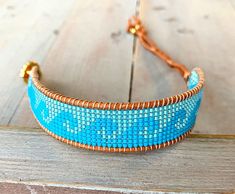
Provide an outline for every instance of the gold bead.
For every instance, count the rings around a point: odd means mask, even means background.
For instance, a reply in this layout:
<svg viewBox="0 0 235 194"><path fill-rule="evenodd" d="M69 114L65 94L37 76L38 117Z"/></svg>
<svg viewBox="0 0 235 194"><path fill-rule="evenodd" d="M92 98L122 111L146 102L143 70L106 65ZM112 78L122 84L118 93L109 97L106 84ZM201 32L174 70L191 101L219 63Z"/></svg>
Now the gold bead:
<svg viewBox="0 0 235 194"><path fill-rule="evenodd" d="M134 28L130 28L130 32L133 34L135 34L136 33L136 29Z"/></svg>
<svg viewBox="0 0 235 194"><path fill-rule="evenodd" d="M20 77L23 78L26 83L27 83L28 79L29 79L30 73L33 67L39 67L39 64L35 62L31 61L30 61L24 65L23 66L20 71Z"/></svg>

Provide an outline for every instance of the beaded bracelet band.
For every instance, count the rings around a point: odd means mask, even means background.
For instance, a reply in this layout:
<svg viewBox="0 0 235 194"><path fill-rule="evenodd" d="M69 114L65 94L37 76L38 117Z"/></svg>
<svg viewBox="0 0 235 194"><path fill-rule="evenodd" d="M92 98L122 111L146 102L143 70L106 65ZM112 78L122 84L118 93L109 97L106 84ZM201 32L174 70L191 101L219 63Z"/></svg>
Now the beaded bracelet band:
<svg viewBox="0 0 235 194"><path fill-rule="evenodd" d="M64 96L45 87L40 81L39 65L34 62L30 62L24 66L21 71L21 75L28 84L28 93L31 109L38 123L48 134L61 141L74 146L94 150L110 152L127 152L144 151L162 148L175 143L181 140L188 135L194 125L202 97L204 80L204 76L203 71L199 68L194 68L190 73L184 65L175 62L155 45L153 41L149 39L146 32L139 19L134 17L129 23L127 31L137 36L144 47L163 60L171 67L177 69L186 81L188 90L180 94L162 99L158 100L143 102L126 102L120 103L88 101Z"/></svg>

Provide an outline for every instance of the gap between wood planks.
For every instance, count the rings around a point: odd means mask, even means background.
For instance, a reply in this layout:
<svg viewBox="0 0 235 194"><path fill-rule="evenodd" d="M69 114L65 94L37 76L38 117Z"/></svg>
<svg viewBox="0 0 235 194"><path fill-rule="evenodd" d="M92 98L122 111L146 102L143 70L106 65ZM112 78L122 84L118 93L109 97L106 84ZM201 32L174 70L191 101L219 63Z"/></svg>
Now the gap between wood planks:
<svg viewBox="0 0 235 194"><path fill-rule="evenodd" d="M19 107L22 102L25 95L26 95L25 91L20 98L19 102L18 102L16 107L9 119L7 123L7 126L10 126L11 122L15 115ZM58 29L62 29L61 28L65 23L66 22L68 17L71 13L70 12L72 8L73 7L71 7L66 15L63 19L63 20L59 26L58 25ZM47 53L49 53L57 39L58 39L58 36L56 36L53 41L48 50ZM47 56L47 54L42 60L41 65L43 65L45 60Z"/></svg>
<svg viewBox="0 0 235 194"><path fill-rule="evenodd" d="M35 181L15 181L9 180L5 181L0 181L0 188L2 184L3 185L7 187L8 186L12 186L9 188L18 188L21 186L26 186L24 187L30 186L35 187L37 188L30 188L36 191L37 189L41 189L36 187L42 187L44 191L49 189L49 188L53 189L54 192L55 188L61 189L62 188L67 189L69 190L66 190L71 192L75 190L75 192L78 191L87 191L87 192L91 191L95 191L98 193L102 192L100 193L106 192L111 194L112 193L126 193L147 194L151 194L157 192L168 192L172 193L189 192L199 192L222 193L219 191L214 192L216 191L207 190L203 189L204 190L198 189L194 190L182 189L174 188L176 189L164 189L158 188L160 189L145 190L139 189L135 187L136 188L114 187L110 186L108 187L93 185L89 185L77 183L58 182L54 182L40 181L41 182ZM229 192L228 190L227 194L233 194L233 191Z"/></svg>
<svg viewBox="0 0 235 194"><path fill-rule="evenodd" d="M131 67L130 78L129 95L128 102L131 102L132 94L133 79L134 73L135 58L136 52L136 47L137 39L135 35L133 39L132 55ZM135 16L137 16L138 18L139 14L140 4L140 0L137 0L136 3L136 7Z"/></svg>
<svg viewBox="0 0 235 194"><path fill-rule="evenodd" d="M190 138L207 139L235 139L235 134L188 134L190 135L186 138ZM36 128L25 127L19 126L7 126L1 125L0 127L0 131L7 130L25 131L36 132L40 132L44 133L44 131L42 131L40 127Z"/></svg>

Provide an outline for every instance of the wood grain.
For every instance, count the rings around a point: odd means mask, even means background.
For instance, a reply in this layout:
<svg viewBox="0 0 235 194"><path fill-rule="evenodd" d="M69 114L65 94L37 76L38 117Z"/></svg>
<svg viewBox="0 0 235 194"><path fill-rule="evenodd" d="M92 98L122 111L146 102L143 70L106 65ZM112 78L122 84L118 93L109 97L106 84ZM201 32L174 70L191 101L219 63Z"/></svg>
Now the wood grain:
<svg viewBox="0 0 235 194"><path fill-rule="evenodd" d="M179 74L168 67L158 59L145 50L138 42L134 53L133 80L130 86L133 38L124 31L128 17L135 11L135 2L128 5L118 2L95 4L90 1L83 3L78 1L61 28L53 33L57 34L56 42L50 49L48 53L44 53L43 72L43 80L49 87L59 91L64 94L91 100L116 101L128 101L131 86L131 101L150 100L175 94L185 90L185 85ZM198 118L194 133L213 134L234 134L235 129L232 125L235 107L234 88L234 77L231 72L235 73L235 68L229 64L235 63L232 51L235 45L234 30L234 25L230 25L234 16L234 9L228 1L216 1L211 8L209 0L203 2L205 8L200 10L201 1L192 1L193 6L188 6L188 1L182 0L178 3L171 3L163 1L156 1L141 2L140 15L152 38L177 61L185 63L191 70L197 63L206 71L206 86L204 98ZM23 89L22 83L16 82L22 85L10 90L14 82L10 82L7 91L4 86L5 97L0 104L6 112L2 114L1 124L15 126L38 127L30 112L26 96L16 98L17 103L10 103L15 97L12 92L22 93ZM219 44L217 40L221 40L225 44ZM184 10L188 17L181 14ZM9 78L8 72L5 76ZM87 7L91 7L87 12Z"/></svg>
<svg viewBox="0 0 235 194"><path fill-rule="evenodd" d="M33 2L30 0L15 1L5 0L0 3L0 32L1 36L0 41L0 70L1 74L0 91L0 125L6 125L10 124L13 117L25 93L26 86L19 77L19 70L25 62L31 59L41 62L43 61L45 56L56 38L55 32L62 24L71 7L74 0L70 0L59 3L55 0L48 1L44 0L37 0Z"/></svg>
<svg viewBox="0 0 235 194"><path fill-rule="evenodd" d="M126 33L127 19L135 12L136 6L136 1L127 4L123 1L112 1L102 0L102 3L96 3L92 0L84 2L79 0L73 5L73 9L61 28L55 42L48 53L42 65L42 70L43 74L42 80L48 87L66 95L88 100L109 101L117 102L129 100L130 75L132 58L133 37ZM28 105L27 98L25 95L10 124L12 126L17 126L38 127L31 114Z"/></svg>
<svg viewBox="0 0 235 194"><path fill-rule="evenodd" d="M67 95L89 100L118 102L121 101L128 101L129 94L130 72L132 56L133 37L129 36L126 32L127 21L131 14L135 12L136 5L136 1L132 1L127 4L126 2L117 0L113 1L103 0L99 3L94 3L94 0L77 1L72 12L60 32L60 35L49 53L47 58L44 63L43 72L43 80L49 87Z"/></svg>
<svg viewBox="0 0 235 194"><path fill-rule="evenodd" d="M141 1L140 12L140 16L150 35L158 44L159 46L177 61L185 64L190 69L196 66L200 66L204 69L206 76L206 84L204 98L195 128L193 133L224 134L235 134L235 127L233 126L235 111L235 89L234 85L235 81L235 59L234 55L235 41L235 25L231 25L235 19L235 11L233 5L235 1L220 1L198 0L186 1L188 0L168 1L161 0L157 1L152 0L148 1ZM145 100L149 100L178 93L185 89L185 85L178 73L171 69L158 59L145 50L137 41L135 53L132 93L132 101Z"/></svg>
<svg viewBox="0 0 235 194"><path fill-rule="evenodd" d="M126 34L125 30L127 19L138 10L138 0L129 1L107 0L101 0L98 4L95 0L81 1L71 0L65 1L47 0L0 0L0 69L1 75L0 94L0 191L4 192L71 193L138 193L161 192L176 193L180 192L235 193L235 130L233 126L235 111L234 64L235 32L234 20L235 16L235 0L190 0L177 0L173 1L157 0L140 1L140 16L150 35L157 42L159 46L177 61L185 64L191 69L197 64L206 71L206 85L204 98L197 123L193 134L184 141L166 149L144 153L130 154L110 154L77 149L59 142L50 137L42 131L36 123L29 108L26 87L18 75L21 65L31 58L42 64L43 82L49 87L67 95L90 100L115 101L127 101L150 100L178 93L185 90L185 85L178 73L171 69L144 49L132 36Z"/></svg>
<svg viewBox="0 0 235 194"><path fill-rule="evenodd" d="M207 139L195 138L189 139L163 150L149 152L136 154L111 154L83 150L74 148L65 144L58 142L40 130L5 128L0 129L0 148L0 181L9 180L14 181L50 183L56 182L60 183L90 186L95 186L111 188L121 188L151 191L164 190L180 191L209 192L232 192L235 184L235 140L217 139Z"/></svg>

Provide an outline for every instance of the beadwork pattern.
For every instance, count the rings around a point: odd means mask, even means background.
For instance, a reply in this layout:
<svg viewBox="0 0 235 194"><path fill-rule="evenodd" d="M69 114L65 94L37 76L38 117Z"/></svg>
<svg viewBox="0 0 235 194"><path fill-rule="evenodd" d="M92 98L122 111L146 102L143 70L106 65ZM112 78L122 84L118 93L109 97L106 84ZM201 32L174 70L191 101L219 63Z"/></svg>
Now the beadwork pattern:
<svg viewBox="0 0 235 194"><path fill-rule="evenodd" d="M190 131L194 125L202 97L203 89L182 101L163 106L133 110L108 110L94 109L70 105L71 104L61 102L47 96L38 89L35 84L31 76L28 83L28 92L31 108L37 120L44 129L55 136L65 139L71 142L93 147L99 147L111 149L128 149L131 151L139 148L160 145L177 139ZM192 71L187 83L188 89L191 90L197 86L200 79L198 74L196 71Z"/></svg>

